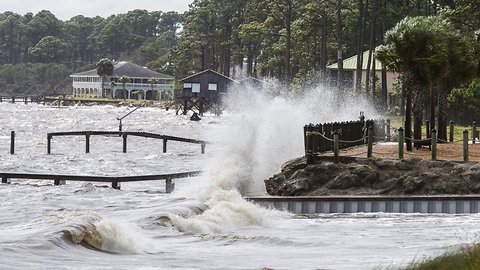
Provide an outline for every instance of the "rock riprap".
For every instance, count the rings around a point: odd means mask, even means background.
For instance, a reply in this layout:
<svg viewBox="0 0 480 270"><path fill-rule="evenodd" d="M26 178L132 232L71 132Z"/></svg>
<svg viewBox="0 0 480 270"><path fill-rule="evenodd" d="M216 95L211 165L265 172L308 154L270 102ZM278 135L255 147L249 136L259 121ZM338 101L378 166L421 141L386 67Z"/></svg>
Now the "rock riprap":
<svg viewBox="0 0 480 270"><path fill-rule="evenodd" d="M267 193L271 195L284 196L316 196L339 195L434 195L475 194L480 193L480 163L474 162L463 163L447 161L432 161L417 159L397 160L355 158L345 159L336 164L330 159L322 159L311 165L306 165L305 158L299 158L288 162L283 165L280 173L276 174L265 181Z"/></svg>

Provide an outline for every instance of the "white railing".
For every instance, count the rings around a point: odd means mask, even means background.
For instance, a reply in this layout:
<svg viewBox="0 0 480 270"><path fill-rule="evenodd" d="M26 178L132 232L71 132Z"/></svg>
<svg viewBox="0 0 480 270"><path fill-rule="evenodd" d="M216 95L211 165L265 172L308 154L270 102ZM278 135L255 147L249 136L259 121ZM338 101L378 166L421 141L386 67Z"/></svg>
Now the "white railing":
<svg viewBox="0 0 480 270"><path fill-rule="evenodd" d="M126 83L124 87L128 90L143 90L148 91L146 90L163 91L171 91L175 88L173 84L155 84L133 83ZM117 81L115 88L116 89L123 89L123 83L118 83ZM105 88L110 88L111 86L110 82L105 82Z"/></svg>

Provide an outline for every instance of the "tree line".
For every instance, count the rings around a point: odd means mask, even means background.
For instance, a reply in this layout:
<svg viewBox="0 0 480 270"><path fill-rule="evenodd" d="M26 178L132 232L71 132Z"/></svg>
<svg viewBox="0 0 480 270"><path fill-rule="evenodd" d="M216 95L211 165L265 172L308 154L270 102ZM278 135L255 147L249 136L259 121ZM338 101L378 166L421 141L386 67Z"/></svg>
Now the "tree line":
<svg viewBox="0 0 480 270"><path fill-rule="evenodd" d="M0 13L0 76L3 67L26 69L25 65L39 66L56 64L64 67L67 72L75 72L93 68L96 62L102 58L131 61L157 71L173 75L178 79L199 71L209 68L231 77L241 76L238 72L245 73L250 76L271 76L295 85L301 85L307 77L326 73L326 66L338 62L338 71L335 78L339 86L345 79L341 61L356 54L358 66L374 57L373 49L384 43L385 33L406 17L429 16L448 14L453 26L464 35L470 35L480 28L479 4L475 1L458 0L232 0L227 2L219 0L194 0L190 5L189 10L183 14L171 12L136 10L106 18L77 16L65 21L58 20L53 14L45 10L38 13L21 15L10 12ZM377 87L380 79L367 71L367 85L356 84L353 89L358 93L364 93L384 104L386 93L385 87ZM42 87L43 82L37 82L32 78L20 85L14 85L5 77L0 77L0 91L37 91L24 87L35 84L37 89ZM68 87L68 75L53 87L47 84L44 88L47 92ZM367 59L362 59L362 51L371 50ZM357 77L363 76L359 71Z"/></svg>

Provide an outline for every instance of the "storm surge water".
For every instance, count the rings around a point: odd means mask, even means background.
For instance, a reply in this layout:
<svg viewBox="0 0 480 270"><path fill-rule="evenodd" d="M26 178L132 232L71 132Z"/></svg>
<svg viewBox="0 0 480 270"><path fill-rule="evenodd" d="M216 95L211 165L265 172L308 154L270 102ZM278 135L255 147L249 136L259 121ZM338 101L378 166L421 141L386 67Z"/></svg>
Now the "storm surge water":
<svg viewBox="0 0 480 270"><path fill-rule="evenodd" d="M163 153L161 141L145 138L128 138L128 152L123 154L121 137L91 137L89 154L85 153L85 139L78 137L60 137L52 140L52 154L46 154L46 132L89 130L118 130L117 118L129 112L132 108L108 106L88 106L52 107L36 104L0 103L0 172L122 176L170 173L202 169L202 176L176 180L174 193L166 195L163 182L122 183L121 191L104 184L72 182L57 187L50 181L12 179L12 184L0 184L0 269L259 269L266 267L277 269L369 269L376 267L404 265L415 258L436 254L452 247L478 240L480 215L347 214L299 216L262 208L248 201L243 197L265 194L263 180L278 171L285 161L303 155L303 126L307 124L358 119L360 110L368 116L375 114L367 103L356 100L336 103L333 92L321 87L293 94L274 84L263 88L249 87L231 89L224 114L219 117L208 113L198 122L188 120L191 115L175 115L175 111L156 108L140 108L123 121L123 130L150 132L211 141L203 155L197 145L169 142L168 153ZM9 131L16 131L15 155L9 154Z"/></svg>
<svg viewBox="0 0 480 270"><path fill-rule="evenodd" d="M296 95L274 82L265 82L262 87L250 85L233 86L225 99L227 120L224 125L214 129L209 137L214 138L217 150L207 163L204 174L200 178L199 185L188 187L176 194L188 197L192 197L206 203L210 207L203 214L187 218L171 215L171 219L175 227L182 231L196 233L219 233L242 226L267 226L276 212L261 208L244 200L242 196L266 195L264 180L278 171L285 161L304 155L303 126L309 123L318 123L328 121L345 121L358 118L360 110L373 113L368 104L357 99L353 102L346 100L341 104L336 103L334 90L324 87L317 87Z"/></svg>

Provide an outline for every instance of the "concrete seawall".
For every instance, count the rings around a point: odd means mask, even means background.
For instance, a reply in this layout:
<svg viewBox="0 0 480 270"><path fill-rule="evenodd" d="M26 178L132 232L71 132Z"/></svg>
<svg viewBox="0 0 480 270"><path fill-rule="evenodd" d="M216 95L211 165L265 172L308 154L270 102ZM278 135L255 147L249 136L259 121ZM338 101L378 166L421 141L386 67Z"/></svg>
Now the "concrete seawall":
<svg viewBox="0 0 480 270"><path fill-rule="evenodd" d="M442 196L324 196L320 197L308 196L283 197L279 196L248 197L248 200L263 206L280 210L287 211L297 214L334 213L352 213L363 212L368 213L373 212L396 213L433 213L456 214L480 213L480 196L476 195L444 195Z"/></svg>

